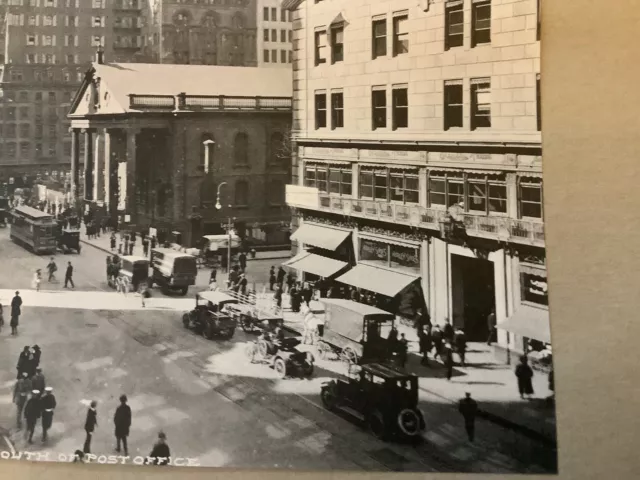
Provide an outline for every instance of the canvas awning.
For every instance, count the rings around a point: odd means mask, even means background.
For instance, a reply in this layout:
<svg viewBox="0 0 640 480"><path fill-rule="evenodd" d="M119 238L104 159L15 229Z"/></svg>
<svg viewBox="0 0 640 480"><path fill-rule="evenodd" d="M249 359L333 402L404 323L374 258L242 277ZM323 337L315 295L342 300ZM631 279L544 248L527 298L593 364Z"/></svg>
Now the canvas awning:
<svg viewBox="0 0 640 480"><path fill-rule="evenodd" d="M291 241L299 241L309 245L329 250L334 251L344 242L351 232L309 223L305 223L296 230L291 237Z"/></svg>
<svg viewBox="0 0 640 480"><path fill-rule="evenodd" d="M346 262L341 261L304 251L283 264L285 266L302 270L304 272L313 274L325 278L332 276L342 269L347 266Z"/></svg>
<svg viewBox="0 0 640 480"><path fill-rule="evenodd" d="M507 320L497 325L497 328L525 337L547 343L551 343L549 313L547 309L534 307L525 305L521 305Z"/></svg>
<svg viewBox="0 0 640 480"><path fill-rule="evenodd" d="M359 264L335 280L349 285L391 297L394 297L411 283L419 279L420 277L363 264Z"/></svg>

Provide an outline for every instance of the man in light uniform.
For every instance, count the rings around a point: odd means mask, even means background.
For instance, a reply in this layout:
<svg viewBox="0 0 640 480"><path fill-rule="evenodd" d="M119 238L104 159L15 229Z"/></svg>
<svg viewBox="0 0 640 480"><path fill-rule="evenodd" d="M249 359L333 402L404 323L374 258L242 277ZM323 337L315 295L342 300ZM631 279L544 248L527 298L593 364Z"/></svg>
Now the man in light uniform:
<svg viewBox="0 0 640 480"><path fill-rule="evenodd" d="M57 405L55 397L52 392L53 388L49 386L44 389L45 393L41 400L42 414L42 440L44 443L47 439L47 431L51 428L53 419L54 411Z"/></svg>

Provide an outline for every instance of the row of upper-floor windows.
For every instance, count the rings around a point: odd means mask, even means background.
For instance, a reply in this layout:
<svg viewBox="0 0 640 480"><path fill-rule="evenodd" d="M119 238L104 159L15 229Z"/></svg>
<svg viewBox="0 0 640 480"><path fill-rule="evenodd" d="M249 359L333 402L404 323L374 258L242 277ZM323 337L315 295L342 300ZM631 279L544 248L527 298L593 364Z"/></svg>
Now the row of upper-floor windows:
<svg viewBox="0 0 640 480"><path fill-rule="evenodd" d="M263 63L278 63L278 50L276 49L271 50L265 49L263 51ZM292 63L292 50L280 50L280 63Z"/></svg>
<svg viewBox="0 0 640 480"><path fill-rule="evenodd" d="M2 96L3 103L10 104L15 102L26 103L36 102L34 105L37 111L42 102L46 99L50 105L57 105L58 102L67 103L71 102L72 94L70 91L60 92L50 91L46 92L40 91L20 91L16 93L15 91L5 91ZM3 118L10 121L17 119L16 115L19 111L21 118L26 118L29 111L29 107L16 107L8 106L3 108L0 112L4 112Z"/></svg>
<svg viewBox="0 0 640 480"><path fill-rule="evenodd" d="M81 83L86 73L78 70L64 70L60 71L48 70L39 70L39 69L23 71L22 69L12 68L9 73L9 81L13 82L32 81L53 82L60 81L66 83ZM39 56L35 54L28 54L25 59L26 63L31 64L57 64L56 56L52 54L44 54ZM78 55L68 54L64 57L67 64L74 65L79 64Z"/></svg>
<svg viewBox="0 0 640 480"><path fill-rule="evenodd" d="M60 8L80 8L80 0L0 0L0 6L16 6L37 7ZM95 9L104 9L107 5L107 0L83 0L83 4L85 3L91 2L91 7ZM116 0L116 7L121 7L125 5L138 7L138 0Z"/></svg>
<svg viewBox="0 0 640 480"><path fill-rule="evenodd" d="M278 29L269 29L265 28L263 31L263 42L278 42ZM283 43L288 42L292 42L292 30L280 29L280 42Z"/></svg>
<svg viewBox="0 0 640 480"><path fill-rule="evenodd" d="M285 9L280 9L276 7L263 7L263 12L262 17L263 21L279 22L292 22L291 12ZM278 16L278 10L281 13Z"/></svg>
<svg viewBox="0 0 640 480"><path fill-rule="evenodd" d="M390 52L394 57L409 53L410 48L409 35L409 16L408 11L398 11L391 14L391 26L387 15L376 16L371 19L371 55L373 59L388 56ZM315 66L325 64L329 59L332 64L344 61L345 23L339 23L328 27L320 27L315 29ZM444 50L464 46L465 17L464 19L463 0L447 1L445 8L445 21ZM471 47L491 43L491 0L473 0L471 14ZM540 25L538 12L537 40L540 38Z"/></svg>
<svg viewBox="0 0 640 480"><path fill-rule="evenodd" d="M391 128L395 130L409 128L409 88L407 84L394 85L389 89L385 86L373 86L371 92L371 122L372 130L388 128L388 109L391 114ZM333 130L345 127L345 98L342 89L333 89L328 94L326 90L316 90L314 99L315 128L320 129L329 127ZM470 129L491 128L491 78L472 78L469 83L471 105L470 114ZM443 129L464 128L464 81L460 79L444 81L443 90ZM536 74L536 110L537 130L541 131L541 115L540 76ZM391 93L390 109L388 103L388 89Z"/></svg>
<svg viewBox="0 0 640 480"><path fill-rule="evenodd" d="M431 208L447 208L458 204L465 212L490 215L506 215L508 206L507 184L505 174L487 175L459 172L445 172L430 169L427 173L427 180L425 185L427 206ZM359 199L414 205L420 205L420 177L417 168L412 169L359 166L357 182ZM349 197L353 196L354 184L353 171L350 166L341 167L318 163L307 163L304 170L304 186L317 188L320 192ZM539 178L520 177L517 181L517 190L518 218L543 219L542 182Z"/></svg>
<svg viewBox="0 0 640 480"><path fill-rule="evenodd" d="M5 139L26 138L44 138L44 125L40 124L33 125L33 129L31 123L22 123L20 124L10 123L0 124L0 137ZM58 124L49 124L46 130L50 138L55 138L58 131Z"/></svg>
<svg viewBox="0 0 640 480"><path fill-rule="evenodd" d="M39 35L28 33L26 36L25 42L27 46L51 46L55 47L59 44L57 35ZM66 47L79 47L79 39L78 35L64 35L62 38L62 42L60 46L64 45ZM105 44L105 36L97 35L91 35L91 46L97 47ZM140 36L136 36L137 38L136 43L142 43L142 39Z"/></svg>
<svg viewBox="0 0 640 480"><path fill-rule="evenodd" d="M7 158L11 159L18 158L30 158L34 155L40 157L52 157L57 155L57 145L54 141L43 146L42 142L33 144L31 142L12 142L0 143L0 158ZM65 155L70 155L71 143L64 143ZM70 152L67 153L67 147Z"/></svg>

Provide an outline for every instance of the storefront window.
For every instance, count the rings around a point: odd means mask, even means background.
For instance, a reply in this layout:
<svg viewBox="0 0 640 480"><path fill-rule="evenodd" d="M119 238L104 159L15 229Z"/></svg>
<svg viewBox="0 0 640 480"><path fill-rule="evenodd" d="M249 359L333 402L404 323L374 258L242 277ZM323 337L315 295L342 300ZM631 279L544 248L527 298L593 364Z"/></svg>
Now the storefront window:
<svg viewBox="0 0 640 480"><path fill-rule="evenodd" d="M352 173L350 167L330 167L326 165L320 165L312 164L305 166L304 182L305 186L318 188L322 192L340 195L351 195L352 189Z"/></svg>
<svg viewBox="0 0 640 480"><path fill-rule="evenodd" d="M389 246L390 245L365 239L361 239L360 244L360 260L378 264L385 267L389 265Z"/></svg>
<svg viewBox="0 0 640 480"><path fill-rule="evenodd" d="M543 276L539 276L528 273L521 273L522 301L548 306L548 301L547 278Z"/></svg>
<svg viewBox="0 0 640 480"><path fill-rule="evenodd" d="M420 261L419 250L417 247L413 247L394 245L390 245L390 267L401 270L405 270L411 273L420 273Z"/></svg>
<svg viewBox="0 0 640 480"><path fill-rule="evenodd" d="M360 198L367 199L373 199L386 202L397 202L419 204L419 181L417 172L390 171L389 169L381 169L379 170L361 170L359 180Z"/></svg>

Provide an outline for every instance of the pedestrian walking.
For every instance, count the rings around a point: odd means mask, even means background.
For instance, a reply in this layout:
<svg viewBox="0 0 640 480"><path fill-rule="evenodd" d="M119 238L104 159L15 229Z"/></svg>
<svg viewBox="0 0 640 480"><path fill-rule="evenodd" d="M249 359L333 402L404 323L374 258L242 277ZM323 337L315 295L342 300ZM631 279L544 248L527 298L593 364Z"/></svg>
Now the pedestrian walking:
<svg viewBox="0 0 640 480"><path fill-rule="evenodd" d="M421 365L425 366L429 366L428 359L428 354L432 349L432 342L431 333L429 325L425 325L420 331L419 337L419 341L420 353L422 354Z"/></svg>
<svg viewBox="0 0 640 480"><path fill-rule="evenodd" d="M64 288L67 288L69 283L71 284L71 288L75 288L75 286L72 278L73 274L73 267L70 261L69 261L66 269L65 278Z"/></svg>
<svg viewBox="0 0 640 480"><path fill-rule="evenodd" d="M46 382L45 377L40 368L36 368L36 372L31 379L32 385L32 389L38 390L43 393L46 389Z"/></svg>
<svg viewBox="0 0 640 480"><path fill-rule="evenodd" d="M274 295L274 299L276 303L277 308L281 308L282 306L282 288L280 284L276 285L276 290Z"/></svg>
<svg viewBox="0 0 640 480"><path fill-rule="evenodd" d="M310 302L313 296L313 291L311 287L308 282L305 282L303 286L301 294L302 294L302 298L308 307L310 307Z"/></svg>
<svg viewBox="0 0 640 480"><path fill-rule="evenodd" d="M149 255L149 239L145 236L142 238L143 254L146 257L150 256Z"/></svg>
<svg viewBox="0 0 640 480"><path fill-rule="evenodd" d="M217 283L217 267L214 265L212 268L210 275L209 284L214 283L214 282Z"/></svg>
<svg viewBox="0 0 640 480"><path fill-rule="evenodd" d="M444 341L453 344L454 331L453 327L448 319L446 319L446 322L443 328L443 337Z"/></svg>
<svg viewBox="0 0 640 480"><path fill-rule="evenodd" d="M293 285L289 292L290 300L290 307L292 312L296 313L300 312L301 308L301 292L300 294L299 286Z"/></svg>
<svg viewBox="0 0 640 480"><path fill-rule="evenodd" d="M28 365L29 359L31 352L30 353L31 348L29 346L25 346L19 356L16 368L17 370L17 379L21 378L23 373L28 373L29 368Z"/></svg>
<svg viewBox="0 0 640 480"><path fill-rule="evenodd" d="M404 368L406 364L407 360L408 352L408 341L406 338L404 333L401 333L397 343L398 353L398 360L401 367Z"/></svg>
<svg viewBox="0 0 640 480"><path fill-rule="evenodd" d="M242 252L241 252L238 258L240 266L240 267L244 272L246 270L247 262L247 257L244 251Z"/></svg>
<svg viewBox="0 0 640 480"><path fill-rule="evenodd" d="M3 307L1 303L0 304L0 333L4 324L4 320Z"/></svg>
<svg viewBox="0 0 640 480"><path fill-rule="evenodd" d="M277 283L283 286L286 273L282 266L281 265L278 269L277 276Z"/></svg>
<svg viewBox="0 0 640 480"><path fill-rule="evenodd" d="M124 255L129 255L129 242L130 244L129 235L127 234L125 234L124 239Z"/></svg>
<svg viewBox="0 0 640 480"><path fill-rule="evenodd" d="M464 398L459 401L459 411L462 415L464 420L465 426L466 431L470 442L474 442L475 432L475 420L477 415L478 409L477 402L471 398L471 394L467 391Z"/></svg>
<svg viewBox="0 0 640 480"><path fill-rule="evenodd" d="M129 255L133 255L136 239L135 238L135 232L132 236L132 237L129 244Z"/></svg>
<svg viewBox="0 0 640 480"><path fill-rule="evenodd" d="M39 346L37 344L33 346L33 356L34 356L33 360L35 367L35 368L39 368L40 362L42 352Z"/></svg>
<svg viewBox="0 0 640 480"><path fill-rule="evenodd" d="M291 272L289 272L286 276L285 282L287 287L286 291L289 292L294 284L295 284L295 277L293 273Z"/></svg>
<svg viewBox="0 0 640 480"><path fill-rule="evenodd" d="M57 270L57 266L55 262L53 257L51 257L50 261L47 265L48 277L48 282L50 282L51 283L54 279L55 281L55 273Z"/></svg>
<svg viewBox="0 0 640 480"><path fill-rule="evenodd" d="M243 295L243 296L246 295L248 282L246 277L244 273L241 273L238 282L238 287L239 293Z"/></svg>
<svg viewBox="0 0 640 480"><path fill-rule="evenodd" d="M156 248L157 244L157 240L156 236L152 236L150 240L150 245L152 250Z"/></svg>
<svg viewBox="0 0 640 480"><path fill-rule="evenodd" d="M439 357L442 358L443 335L442 331L438 325L435 325L432 330L432 335L433 346L435 350L434 356L433 358Z"/></svg>
<svg viewBox="0 0 640 480"><path fill-rule="evenodd" d="M493 308L487 318L487 326L488 332L487 345L491 345L494 340L494 336L496 329L496 319L495 308Z"/></svg>
<svg viewBox="0 0 640 480"><path fill-rule="evenodd" d="M120 404L117 408L114 415L115 435L117 444L116 448L116 452L120 453L121 449L121 444L124 451L124 455L128 456L128 449L127 438L129 434L131 423L131 409L127 402L127 396L123 394L120 397Z"/></svg>
<svg viewBox="0 0 640 480"><path fill-rule="evenodd" d="M86 419L84 427L86 434L86 436L83 448L83 453L91 453L91 444L92 436L96 426L98 426L97 415L97 401L93 400L90 404L90 406L87 412Z"/></svg>
<svg viewBox="0 0 640 480"><path fill-rule="evenodd" d="M271 266L269 273L269 281L270 291L274 291L274 286L276 282L275 266Z"/></svg>
<svg viewBox="0 0 640 480"><path fill-rule="evenodd" d="M38 291L40 290L41 276L41 270L37 269L34 274L32 281L32 288Z"/></svg>
<svg viewBox="0 0 640 480"><path fill-rule="evenodd" d="M35 352L31 347L29 350L29 355L26 361L25 362L24 368L27 373L28 373L30 379L34 376L35 376L37 367L36 366L36 361Z"/></svg>
<svg viewBox="0 0 640 480"><path fill-rule="evenodd" d="M533 371L528 364L528 358L524 355L520 357L520 364L516 366L515 373L517 379L519 394L522 399L527 398L531 398L534 392L532 383Z"/></svg>
<svg viewBox="0 0 640 480"><path fill-rule="evenodd" d="M24 409L24 415L26 422L27 428L25 433L29 444L33 444L33 434L34 434L38 419L41 419L42 409L41 404L40 391L34 389L29 399L26 403Z"/></svg>
<svg viewBox="0 0 640 480"><path fill-rule="evenodd" d="M23 411L27 401L29 393L32 391L32 387L31 382L26 372L22 372L21 376L16 383L14 387L13 397L13 401L17 408L17 427L18 429L22 428L22 421Z"/></svg>
<svg viewBox="0 0 640 480"><path fill-rule="evenodd" d="M170 449L166 441L166 436L163 432L159 432L157 441L148 457L146 463L152 465L164 466L168 465L170 457Z"/></svg>
<svg viewBox="0 0 640 480"><path fill-rule="evenodd" d="M466 366L465 360L466 356L467 343L466 336L463 330L458 329L455 331L454 338L455 346L457 353L459 357L461 366Z"/></svg>
<svg viewBox="0 0 640 480"><path fill-rule="evenodd" d="M57 403L54 394L51 392L53 391L52 387L46 387L44 395L41 400L42 414L42 441L46 442L48 438L48 431L52 425L54 413Z"/></svg>
<svg viewBox="0 0 640 480"><path fill-rule="evenodd" d="M114 232L112 232L110 236L110 248L113 253L114 250L115 252L117 240L116 242L116 236Z"/></svg>
<svg viewBox="0 0 640 480"><path fill-rule="evenodd" d="M453 372L454 361L453 358L453 351L450 343L446 342L444 346L442 355L444 364L446 368L446 377L449 382L452 378Z"/></svg>

